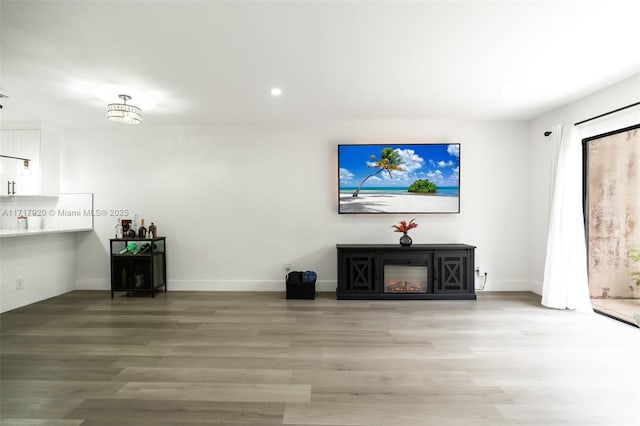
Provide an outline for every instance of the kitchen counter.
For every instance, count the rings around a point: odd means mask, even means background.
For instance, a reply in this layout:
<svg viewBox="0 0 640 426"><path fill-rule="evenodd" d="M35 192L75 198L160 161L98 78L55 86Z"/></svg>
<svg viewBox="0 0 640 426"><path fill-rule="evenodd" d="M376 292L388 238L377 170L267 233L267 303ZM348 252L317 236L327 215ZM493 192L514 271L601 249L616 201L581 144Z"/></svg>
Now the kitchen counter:
<svg viewBox="0 0 640 426"><path fill-rule="evenodd" d="M38 229L32 230L4 229L0 229L0 238L17 237L21 237L38 235L55 234L77 232L92 231L94 228L70 228L68 229Z"/></svg>

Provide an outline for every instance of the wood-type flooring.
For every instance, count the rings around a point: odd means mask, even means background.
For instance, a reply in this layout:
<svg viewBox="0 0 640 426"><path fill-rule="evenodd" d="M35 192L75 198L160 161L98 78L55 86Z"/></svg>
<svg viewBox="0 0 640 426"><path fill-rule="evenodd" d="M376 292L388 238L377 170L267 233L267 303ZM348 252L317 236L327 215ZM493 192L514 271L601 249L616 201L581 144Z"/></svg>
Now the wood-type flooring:
<svg viewBox="0 0 640 426"><path fill-rule="evenodd" d="M71 426L263 425L472 426L640 426L640 330L600 315L541 308L540 297L531 293L481 293L476 301L337 301L334 294L320 292L315 300L284 300L284 293L212 292L170 292L151 297L110 297L107 291L76 291L0 315L0 424Z"/></svg>

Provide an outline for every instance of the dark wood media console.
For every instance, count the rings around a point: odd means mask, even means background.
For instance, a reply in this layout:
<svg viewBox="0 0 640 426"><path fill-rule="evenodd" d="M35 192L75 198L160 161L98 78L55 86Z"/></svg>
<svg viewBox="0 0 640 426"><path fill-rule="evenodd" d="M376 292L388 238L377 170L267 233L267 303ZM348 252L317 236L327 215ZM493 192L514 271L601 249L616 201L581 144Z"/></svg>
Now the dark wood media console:
<svg viewBox="0 0 640 426"><path fill-rule="evenodd" d="M463 244L415 244L409 247L404 247L394 244L337 244L338 274L336 294L338 299L437 299L476 300L474 280L474 246Z"/></svg>

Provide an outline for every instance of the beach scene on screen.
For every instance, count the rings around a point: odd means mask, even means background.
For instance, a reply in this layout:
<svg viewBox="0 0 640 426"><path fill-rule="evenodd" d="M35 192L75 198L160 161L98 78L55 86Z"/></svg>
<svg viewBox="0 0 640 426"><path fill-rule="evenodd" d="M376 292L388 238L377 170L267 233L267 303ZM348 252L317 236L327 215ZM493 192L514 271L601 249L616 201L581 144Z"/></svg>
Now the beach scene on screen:
<svg viewBox="0 0 640 426"><path fill-rule="evenodd" d="M368 145L342 145L338 146L339 170L339 213L459 213L460 197L460 144L370 144Z"/></svg>

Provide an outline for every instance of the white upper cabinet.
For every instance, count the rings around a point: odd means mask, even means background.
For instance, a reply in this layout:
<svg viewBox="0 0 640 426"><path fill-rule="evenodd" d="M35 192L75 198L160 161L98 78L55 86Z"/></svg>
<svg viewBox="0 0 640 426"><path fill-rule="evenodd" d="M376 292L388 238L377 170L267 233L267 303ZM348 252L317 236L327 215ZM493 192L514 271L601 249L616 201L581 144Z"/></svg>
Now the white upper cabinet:
<svg viewBox="0 0 640 426"><path fill-rule="evenodd" d="M40 195L47 196L58 196L60 191L60 134L52 130L45 129L41 131L40 158L40 169L41 173L40 186Z"/></svg>
<svg viewBox="0 0 640 426"><path fill-rule="evenodd" d="M0 133L0 154L4 156L16 157L29 159L29 169L24 169L24 161L12 158L0 157L0 196L58 196L59 192L60 157L59 152L59 142L57 133L48 130L32 129L6 130L2 129Z"/></svg>

